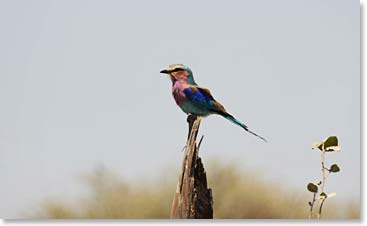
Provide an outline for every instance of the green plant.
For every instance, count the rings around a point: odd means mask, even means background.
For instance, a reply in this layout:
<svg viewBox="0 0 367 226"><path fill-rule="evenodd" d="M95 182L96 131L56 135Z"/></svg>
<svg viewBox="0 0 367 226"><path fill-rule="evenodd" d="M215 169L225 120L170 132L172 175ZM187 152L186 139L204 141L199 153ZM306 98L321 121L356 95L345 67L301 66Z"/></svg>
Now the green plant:
<svg viewBox="0 0 367 226"><path fill-rule="evenodd" d="M169 219L172 201L176 188L178 170L172 165L158 172L155 176L149 175L145 178L131 179L122 176L119 172L103 167L98 167L93 171L83 173L74 181L83 188L82 192L74 196L67 196L63 193L45 197L42 202L36 204L26 213L19 213L19 217L26 218L48 219L52 218L71 219L69 218L98 219ZM309 194L302 191L295 190L288 186L286 182L270 179L264 171L243 166L243 163L237 160L226 162L214 159L208 161L207 169L208 175L208 183L215 193L213 197L214 218L219 219L303 219L308 217L308 208L304 205L307 201ZM323 207L322 214L323 218L332 219L360 219L360 207L359 200L334 200Z"/></svg>
<svg viewBox="0 0 367 226"><path fill-rule="evenodd" d="M319 208L317 214L317 218L320 219L322 214L322 210L324 203L327 199L332 197L336 195L336 193L327 194L324 189L325 189L325 183L327 178L330 174L339 172L341 170L337 164L332 164L329 168L325 167L325 156L326 152L334 152L341 151L341 147L338 144L338 138L335 136L331 136L327 138L322 142L317 142L312 145L312 149L319 149L321 152L321 164L322 178L319 182L315 184L310 182L307 186L307 190L313 194L312 200L308 202L310 208L309 215L309 219L313 218L313 213L317 200L319 200Z"/></svg>

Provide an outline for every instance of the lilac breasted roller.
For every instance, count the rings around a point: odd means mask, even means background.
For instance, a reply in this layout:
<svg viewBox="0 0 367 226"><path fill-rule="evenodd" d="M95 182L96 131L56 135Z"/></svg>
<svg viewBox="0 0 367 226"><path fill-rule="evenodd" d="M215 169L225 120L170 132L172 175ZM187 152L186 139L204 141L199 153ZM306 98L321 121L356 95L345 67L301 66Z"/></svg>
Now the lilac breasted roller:
<svg viewBox="0 0 367 226"><path fill-rule="evenodd" d="M191 69L186 66L182 64L174 64L165 69L160 71L160 73L168 74L172 82L172 93L176 103L186 114L190 114L204 117L213 114L217 114L222 116L228 120L240 126L248 132L258 137L266 142L266 139L249 130L247 126L243 123L238 120L228 113L222 105L214 99L209 90L196 84Z"/></svg>

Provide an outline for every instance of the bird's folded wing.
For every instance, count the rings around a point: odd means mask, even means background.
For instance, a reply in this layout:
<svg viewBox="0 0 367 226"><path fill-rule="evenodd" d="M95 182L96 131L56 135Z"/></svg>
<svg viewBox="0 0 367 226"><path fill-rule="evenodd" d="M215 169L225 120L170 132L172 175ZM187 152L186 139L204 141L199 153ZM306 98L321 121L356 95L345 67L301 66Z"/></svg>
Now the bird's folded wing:
<svg viewBox="0 0 367 226"><path fill-rule="evenodd" d="M218 111L225 112L225 110L223 106L214 99L209 90L209 89L203 87L195 86L190 86L184 90L184 92L186 96L186 98L198 107L203 108L210 110L212 110L218 112Z"/></svg>

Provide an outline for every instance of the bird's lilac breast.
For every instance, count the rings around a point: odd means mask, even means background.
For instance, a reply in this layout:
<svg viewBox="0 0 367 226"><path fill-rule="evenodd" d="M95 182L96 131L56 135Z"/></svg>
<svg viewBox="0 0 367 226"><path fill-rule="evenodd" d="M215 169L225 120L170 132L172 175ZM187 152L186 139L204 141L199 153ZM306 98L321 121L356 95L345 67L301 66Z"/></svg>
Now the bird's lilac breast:
<svg viewBox="0 0 367 226"><path fill-rule="evenodd" d="M172 88L172 93L177 105L180 105L186 102L187 100L186 95L185 97L184 89L188 87L188 85L183 83L179 81L178 81L176 82L175 82Z"/></svg>

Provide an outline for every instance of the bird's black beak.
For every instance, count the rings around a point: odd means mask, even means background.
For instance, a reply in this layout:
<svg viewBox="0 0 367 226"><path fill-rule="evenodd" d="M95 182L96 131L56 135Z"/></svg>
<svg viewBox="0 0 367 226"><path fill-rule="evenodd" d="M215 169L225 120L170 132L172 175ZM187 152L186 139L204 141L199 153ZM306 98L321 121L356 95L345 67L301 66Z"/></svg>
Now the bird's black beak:
<svg viewBox="0 0 367 226"><path fill-rule="evenodd" d="M169 74L169 71L166 69L162 70L161 69L160 73Z"/></svg>

